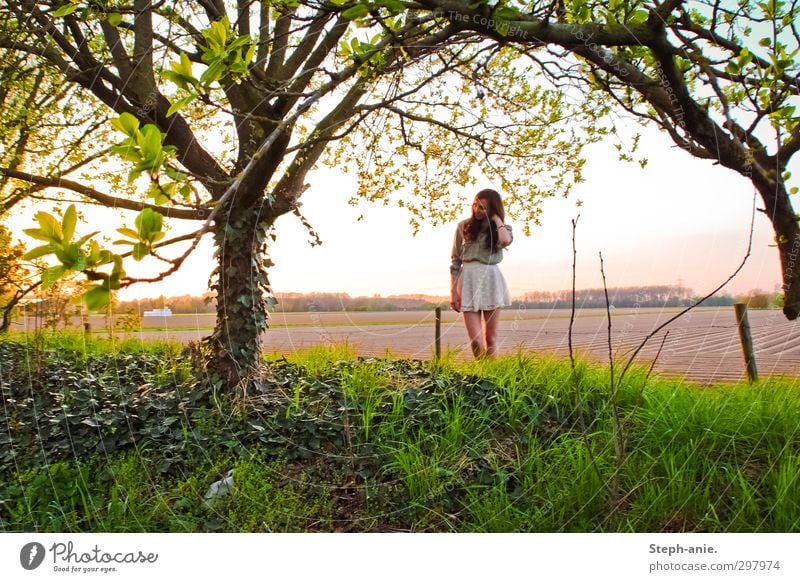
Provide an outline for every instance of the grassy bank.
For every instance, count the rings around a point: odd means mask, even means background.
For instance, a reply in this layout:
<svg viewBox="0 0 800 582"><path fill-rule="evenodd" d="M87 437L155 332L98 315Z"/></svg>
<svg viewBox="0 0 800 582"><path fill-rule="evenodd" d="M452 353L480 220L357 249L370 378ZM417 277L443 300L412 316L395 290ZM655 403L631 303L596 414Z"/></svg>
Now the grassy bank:
<svg viewBox="0 0 800 582"><path fill-rule="evenodd" d="M674 380L647 378L641 369L629 374L616 395L620 424L614 425L607 367L580 362L574 377L569 362L521 354L468 364L447 356L438 363L408 360L357 358L347 346L321 347L287 358L274 359L251 393L237 398L192 370L180 347L172 344L113 343L64 334L42 337L28 345L13 341L0 342L0 529L7 531L712 531L800 531L800 440L796 435L800 406L800 381L788 379L702 389ZM206 493L233 469L233 488L206 500Z"/></svg>

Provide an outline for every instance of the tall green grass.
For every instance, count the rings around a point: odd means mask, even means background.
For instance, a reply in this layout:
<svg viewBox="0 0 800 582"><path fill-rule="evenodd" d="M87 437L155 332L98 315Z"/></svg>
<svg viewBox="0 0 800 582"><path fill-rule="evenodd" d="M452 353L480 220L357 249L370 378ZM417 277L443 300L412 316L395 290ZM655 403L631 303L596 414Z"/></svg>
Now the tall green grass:
<svg viewBox="0 0 800 582"><path fill-rule="evenodd" d="M137 446L135 451L83 460L67 459L20 473L0 491L0 528L8 530L91 531L576 531L800 532L800 438L800 379L786 378L700 388L674 379L647 377L646 369L631 369L611 403L609 368L581 359L574 373L569 361L523 353L474 362L460 360L451 353L436 361L362 358L347 344L316 347L270 363L284 390L266 395L261 405L255 397L245 412L206 426L183 424L186 457L173 469L163 470L158 447ZM202 499L209 485L232 467L237 485L230 496L210 505ZM140 347L97 345L82 353L110 349L131 358ZM173 347L161 346L172 366L183 366ZM615 449L614 433L621 430L626 450L620 459ZM78 339L53 339L64 350L81 347ZM188 445L207 429L203 447ZM611 404L617 405L621 424L616 427Z"/></svg>

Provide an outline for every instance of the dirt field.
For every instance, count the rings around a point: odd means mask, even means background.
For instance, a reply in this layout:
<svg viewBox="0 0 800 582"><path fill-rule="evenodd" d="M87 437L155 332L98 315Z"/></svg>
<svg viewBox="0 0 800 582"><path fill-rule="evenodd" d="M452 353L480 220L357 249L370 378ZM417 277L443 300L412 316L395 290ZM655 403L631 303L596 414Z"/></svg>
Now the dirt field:
<svg viewBox="0 0 800 582"><path fill-rule="evenodd" d="M359 355L381 356L389 353L395 356L428 359L434 353L434 311L391 312L275 313L270 318L271 329L264 336L264 346L267 353L285 354L321 343L346 341L357 348ZM738 380L745 377L743 360L733 307L719 308L698 308L674 322L649 341L638 357L637 362L649 364L658 350L666 330L670 332L654 369L662 374L683 377L700 382ZM519 350L568 356L569 310L541 310L507 309L502 312L499 353L515 353ZM788 322L779 311L749 311L759 375L800 374L800 321ZM627 360L626 352L633 350L649 332L675 314L679 309L612 309L612 344L618 365ZM604 309L584 309L577 312L572 343L579 352L599 361L608 361L607 322ZM143 339L171 339L184 342L204 337L213 323L213 315L175 315L169 318L144 318L144 327L160 326L163 330L138 332L134 335ZM442 349L460 350L460 358L471 358L464 326L459 313L445 311L442 324ZM103 320L92 321L93 330L103 328Z"/></svg>

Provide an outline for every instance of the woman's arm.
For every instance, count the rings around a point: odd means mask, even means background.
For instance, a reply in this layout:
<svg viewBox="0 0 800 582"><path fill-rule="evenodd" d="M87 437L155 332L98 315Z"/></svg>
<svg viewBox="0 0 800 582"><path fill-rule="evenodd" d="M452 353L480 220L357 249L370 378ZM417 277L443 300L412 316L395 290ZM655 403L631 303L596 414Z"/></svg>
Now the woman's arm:
<svg viewBox="0 0 800 582"><path fill-rule="evenodd" d="M492 219L497 226L498 236L501 247L505 247L509 245L513 240L513 236L510 225L505 225L501 219L497 215L493 215Z"/></svg>
<svg viewBox="0 0 800 582"><path fill-rule="evenodd" d="M460 280L461 274L451 273L451 300L450 305L456 312L460 312L461 308L461 293Z"/></svg>
<svg viewBox="0 0 800 582"><path fill-rule="evenodd" d="M462 263L461 257L463 242L461 228L457 226L451 253L451 263L450 267L451 279L451 306L455 311L460 312L461 306L461 291L460 282Z"/></svg>

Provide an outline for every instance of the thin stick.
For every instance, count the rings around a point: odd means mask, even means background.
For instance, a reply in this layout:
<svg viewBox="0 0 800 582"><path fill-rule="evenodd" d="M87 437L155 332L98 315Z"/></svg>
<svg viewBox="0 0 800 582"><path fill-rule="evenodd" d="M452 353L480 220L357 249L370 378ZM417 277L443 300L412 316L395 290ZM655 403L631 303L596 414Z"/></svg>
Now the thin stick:
<svg viewBox="0 0 800 582"><path fill-rule="evenodd" d="M612 398L615 390L614 377L614 368L612 344L612 326L610 308L610 303L607 290L606 279L604 271L604 263L602 255L602 252L599 253L600 263L600 267L603 283L603 287L605 296L606 310L608 323L607 328L607 339L611 378L610 383Z"/></svg>
<svg viewBox="0 0 800 582"><path fill-rule="evenodd" d="M574 384L576 399L580 394L572 343L572 331L575 313L576 293L576 236L575 238L577 224L580 214L578 214L575 219L571 219L572 227L573 261L572 268L572 307L568 335L568 339L570 358L572 369L572 381ZM595 456L592 451L586 430L582 430L582 435L590 461L600 483L604 483L607 486L609 495L613 495L609 485L606 483L596 461Z"/></svg>
<svg viewBox="0 0 800 582"><path fill-rule="evenodd" d="M610 308L602 252L599 252L600 266L605 297L607 318L608 322L607 329L607 338L610 368L610 401L613 424L613 438L615 458L615 468L610 485L610 502L612 515L618 509L620 497L620 482L621 472L625 459L625 437L619 412L617 388L619 384L615 385L614 374L614 367L612 343L612 326Z"/></svg>
<svg viewBox="0 0 800 582"><path fill-rule="evenodd" d="M573 375L575 374L576 366L573 350L572 335L575 316L576 290L576 227L580 214L578 214L575 219L571 219L572 227L572 241L573 253L572 276L572 294L571 313L568 332L568 340L569 354Z"/></svg>

